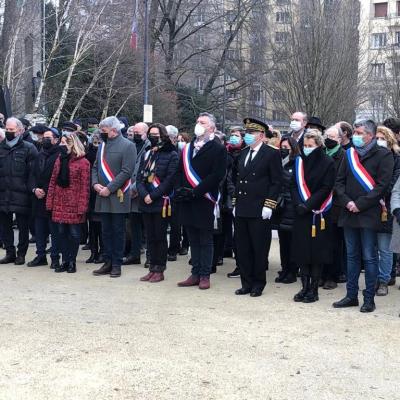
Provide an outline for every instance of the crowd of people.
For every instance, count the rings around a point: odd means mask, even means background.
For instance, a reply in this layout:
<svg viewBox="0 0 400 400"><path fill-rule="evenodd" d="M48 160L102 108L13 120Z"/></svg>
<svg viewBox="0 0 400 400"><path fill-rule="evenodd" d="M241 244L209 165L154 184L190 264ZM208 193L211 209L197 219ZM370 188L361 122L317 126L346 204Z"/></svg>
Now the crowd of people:
<svg viewBox="0 0 400 400"><path fill-rule="evenodd" d="M319 289L332 290L346 281L346 296L332 305L336 308L359 307L359 277L363 269L365 278L361 312L375 311L375 297L388 295L388 287L395 284L397 269L397 255L400 251L400 120L391 117L378 126L373 120L358 120L352 125L342 120L326 129L318 118L296 111L291 117L289 133L283 135L262 121L247 117L241 126L232 127L228 136L217 130L215 117L207 112L199 115L192 135L182 132L172 125L139 122L130 127L125 118L108 117L101 121L91 118L83 125L80 120L63 123L61 130L41 124L31 125L26 119L8 118L0 136L0 241L6 253L0 264L24 265L29 241L36 243L36 257L27 263L28 268L48 265L47 253L51 258L50 268L57 272L76 273L76 259L81 245L91 253L86 263L102 264L92 274L120 278L122 265L144 264L149 270L140 280L156 283L164 280L167 263L176 261L178 256L190 254L191 272L187 279L177 283L179 287L197 286L201 290L210 289L210 277L226 257L235 257L236 268L228 274L229 278L240 277L241 287L234 291L236 295L261 296L266 285L266 274L273 229L278 231L281 267L275 282L293 285L300 276L301 290L293 296L295 302L311 303L319 300ZM18 227L18 246L14 246L14 226Z"/></svg>

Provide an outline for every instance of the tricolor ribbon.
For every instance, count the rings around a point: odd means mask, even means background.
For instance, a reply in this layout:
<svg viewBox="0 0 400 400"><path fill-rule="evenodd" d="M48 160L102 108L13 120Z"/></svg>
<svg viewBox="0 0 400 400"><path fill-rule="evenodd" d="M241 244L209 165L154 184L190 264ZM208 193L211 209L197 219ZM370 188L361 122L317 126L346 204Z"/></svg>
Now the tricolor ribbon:
<svg viewBox="0 0 400 400"><path fill-rule="evenodd" d="M164 201L162 211L162 217L165 218L168 216L169 217L172 215L171 200L172 195L167 195L169 196L163 196ZM149 184L154 188L152 189L157 189L161 183L158 177L156 176L155 175L151 183Z"/></svg>
<svg viewBox="0 0 400 400"><path fill-rule="evenodd" d="M311 193L309 189L305 180L304 173L304 162L302 158L298 156L295 163L295 173L299 194L303 202L305 202L311 197ZM316 210L312 210L313 216L312 233L311 231L312 237L316 237L316 218L319 214L321 217L321 230L325 230L326 226L325 223L324 214L332 207L333 197L333 193L331 192L325 201L321 205L320 209Z"/></svg>
<svg viewBox="0 0 400 400"><path fill-rule="evenodd" d="M357 152L354 148L350 147L346 152L347 159L350 167L351 171L356 179L365 190L367 192L371 191L376 187L376 182L361 163ZM386 222L388 217L387 208L384 200L380 198L380 204L382 209L381 214L381 218L382 222Z"/></svg>
<svg viewBox="0 0 400 400"><path fill-rule="evenodd" d="M186 178L190 185L194 188L197 187L201 183L201 179L193 168L191 164L190 155L190 142L183 148L182 153L183 167ZM218 226L217 221L220 216L219 202L220 198L220 194L219 192L217 200L211 193L205 193L204 196L206 198L214 204L214 227L216 230Z"/></svg>
<svg viewBox="0 0 400 400"><path fill-rule="evenodd" d="M101 143L100 154L100 172L107 185L112 182L115 178L115 176L112 171L105 158L105 143ZM117 192L117 196L122 204L123 200L124 202L124 193L128 191L132 182L129 178L120 189L119 188Z"/></svg>

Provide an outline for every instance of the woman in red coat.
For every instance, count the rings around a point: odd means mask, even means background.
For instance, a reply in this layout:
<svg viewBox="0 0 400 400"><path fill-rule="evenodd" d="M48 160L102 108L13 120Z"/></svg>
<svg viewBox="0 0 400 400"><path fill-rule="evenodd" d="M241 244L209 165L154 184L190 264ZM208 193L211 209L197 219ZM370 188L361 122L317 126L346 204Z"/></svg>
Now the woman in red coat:
<svg viewBox="0 0 400 400"><path fill-rule="evenodd" d="M64 149L55 164L49 186L46 203L46 207L52 213L52 221L58 224L59 232L59 237L63 259L63 263L60 267L55 269L55 272L61 272L76 273L76 257L79 249L80 239L80 224L84 223L89 202L90 178L90 163L85 157L85 150L75 132L69 135L62 137L60 146Z"/></svg>

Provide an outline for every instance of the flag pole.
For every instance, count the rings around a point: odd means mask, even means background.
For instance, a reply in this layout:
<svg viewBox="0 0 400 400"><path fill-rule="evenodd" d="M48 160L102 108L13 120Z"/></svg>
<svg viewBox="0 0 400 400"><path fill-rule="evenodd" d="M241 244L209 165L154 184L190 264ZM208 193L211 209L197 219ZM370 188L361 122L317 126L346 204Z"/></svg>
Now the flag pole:
<svg viewBox="0 0 400 400"><path fill-rule="evenodd" d="M145 19L144 36L144 72L143 93L143 98L144 106L148 104L149 81L149 17L148 4L148 0L144 0L144 5L145 11L144 15Z"/></svg>

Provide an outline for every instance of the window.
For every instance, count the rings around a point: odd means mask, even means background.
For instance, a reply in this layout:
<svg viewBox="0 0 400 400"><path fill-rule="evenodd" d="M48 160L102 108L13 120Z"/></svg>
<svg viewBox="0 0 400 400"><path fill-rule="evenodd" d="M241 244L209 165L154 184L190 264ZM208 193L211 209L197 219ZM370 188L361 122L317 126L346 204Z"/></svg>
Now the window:
<svg viewBox="0 0 400 400"><path fill-rule="evenodd" d="M205 36L203 34L199 34L197 35L198 43L199 47L200 47L204 46L205 42Z"/></svg>
<svg viewBox="0 0 400 400"><path fill-rule="evenodd" d="M290 20L290 16L289 12L277 12L276 15L276 22L281 23L288 23Z"/></svg>
<svg viewBox="0 0 400 400"><path fill-rule="evenodd" d="M383 109L385 105L384 104L384 96L382 95L375 95L371 100L371 104L373 108L373 109L377 110L378 109Z"/></svg>
<svg viewBox="0 0 400 400"><path fill-rule="evenodd" d="M206 18L205 13L205 9L203 8L199 8L195 16L195 22L198 24L203 24L205 22Z"/></svg>
<svg viewBox="0 0 400 400"><path fill-rule="evenodd" d="M228 10L226 13L226 18L227 22L231 25L234 23L237 18L237 12L234 10Z"/></svg>
<svg viewBox="0 0 400 400"><path fill-rule="evenodd" d="M289 34L289 32L275 32L275 42L280 44L284 44L288 42Z"/></svg>
<svg viewBox="0 0 400 400"><path fill-rule="evenodd" d="M393 61L393 76L398 77L400 77L400 63L399 61L395 61L394 63Z"/></svg>
<svg viewBox="0 0 400 400"><path fill-rule="evenodd" d="M372 48L381 48L386 46L387 42L387 34L385 33L374 33L376 34L372 34Z"/></svg>
<svg viewBox="0 0 400 400"><path fill-rule="evenodd" d="M279 102L284 100L285 99L285 95L283 90L279 89L275 89L273 92L273 96L272 97L274 102Z"/></svg>
<svg viewBox="0 0 400 400"><path fill-rule="evenodd" d="M204 83L204 78L200 77L197 77L196 85L196 89L200 92L202 92L204 90L204 86L205 82Z"/></svg>
<svg viewBox="0 0 400 400"><path fill-rule="evenodd" d="M400 1L397 1L397 11L396 9L397 13L397 16L400 16Z"/></svg>
<svg viewBox="0 0 400 400"><path fill-rule="evenodd" d="M260 85L254 85L252 89L252 100L254 104L261 106L263 103L263 93L262 89Z"/></svg>
<svg viewBox="0 0 400 400"><path fill-rule="evenodd" d="M373 63L375 64L371 64L371 73L374 78L384 78L385 76L385 63Z"/></svg>
<svg viewBox="0 0 400 400"><path fill-rule="evenodd" d="M289 0L276 0L276 5L279 6L289 5Z"/></svg>
<svg viewBox="0 0 400 400"><path fill-rule="evenodd" d="M226 55L226 57L227 59L232 61L240 59L239 58L239 51L236 49L228 49Z"/></svg>
<svg viewBox="0 0 400 400"><path fill-rule="evenodd" d="M273 120L276 121L285 121L287 118L285 113L281 111L275 110L274 109L272 113L273 115Z"/></svg>
<svg viewBox="0 0 400 400"><path fill-rule="evenodd" d="M227 89L226 92L226 98L230 100L233 100L238 98L238 91L235 89Z"/></svg>
<svg viewBox="0 0 400 400"><path fill-rule="evenodd" d="M399 46L400 46L400 31L396 31L395 34L394 41L394 45Z"/></svg>
<svg viewBox="0 0 400 400"><path fill-rule="evenodd" d="M388 3L387 2L383 2L381 3L375 3L374 6L374 17L377 18L387 17L388 5Z"/></svg>

